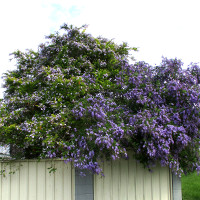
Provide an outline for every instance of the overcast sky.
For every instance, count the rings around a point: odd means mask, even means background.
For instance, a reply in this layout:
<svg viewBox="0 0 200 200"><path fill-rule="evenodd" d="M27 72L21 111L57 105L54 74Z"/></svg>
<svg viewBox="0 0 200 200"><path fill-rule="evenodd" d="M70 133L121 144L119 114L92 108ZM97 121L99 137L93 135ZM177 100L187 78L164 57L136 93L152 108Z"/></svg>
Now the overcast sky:
<svg viewBox="0 0 200 200"><path fill-rule="evenodd" d="M89 24L88 32L95 36L103 36L111 39L114 38L116 42L127 42L131 46L139 48L139 52L134 55L137 60L143 60L153 65L161 63L161 56L172 58L178 57L185 63L185 67L191 62L200 62L200 0L106 0L36 0L32 1L26 0L7 0L0 2L0 76L8 70L15 68L14 63L9 62L9 53L18 49L23 51L26 49L32 49L37 50L37 46L44 41L45 36L58 30L60 26L64 23L72 24L78 26L85 24ZM0 99L3 95L3 90L0 88ZM1 79L0 84L3 84Z"/></svg>

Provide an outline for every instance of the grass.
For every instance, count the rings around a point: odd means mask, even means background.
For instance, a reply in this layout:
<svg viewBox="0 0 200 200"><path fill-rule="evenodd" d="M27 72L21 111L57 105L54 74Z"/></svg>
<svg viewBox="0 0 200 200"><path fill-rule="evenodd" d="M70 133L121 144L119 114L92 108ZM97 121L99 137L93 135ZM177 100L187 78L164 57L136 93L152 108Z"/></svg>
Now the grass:
<svg viewBox="0 0 200 200"><path fill-rule="evenodd" d="M191 174L190 174L186 176L183 175L181 179L182 185L182 194L183 200L200 200L200 173L198 176L196 172Z"/></svg>

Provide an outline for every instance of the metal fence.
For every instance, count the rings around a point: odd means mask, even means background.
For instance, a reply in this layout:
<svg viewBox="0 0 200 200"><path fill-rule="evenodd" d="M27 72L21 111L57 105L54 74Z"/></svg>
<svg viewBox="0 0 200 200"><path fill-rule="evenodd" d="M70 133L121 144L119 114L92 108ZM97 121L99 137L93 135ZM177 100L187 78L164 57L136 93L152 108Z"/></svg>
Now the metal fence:
<svg viewBox="0 0 200 200"><path fill-rule="evenodd" d="M81 200L85 198L81 191L85 192L81 185L80 178L76 178L74 169L70 163L66 164L61 160L43 160L39 161L33 160L23 160L25 161L3 162L0 163L0 171L3 173L0 176L0 200ZM91 187L93 191L88 188L88 191L91 191L90 198L96 200L172 200L172 177L168 168L164 168L158 167L154 168L152 173L143 168L141 164L132 159L126 160L121 159L116 161L104 162L102 166L105 177L97 175L92 176L93 181L87 187ZM74 189L79 186L79 189ZM87 179L91 179L91 177Z"/></svg>

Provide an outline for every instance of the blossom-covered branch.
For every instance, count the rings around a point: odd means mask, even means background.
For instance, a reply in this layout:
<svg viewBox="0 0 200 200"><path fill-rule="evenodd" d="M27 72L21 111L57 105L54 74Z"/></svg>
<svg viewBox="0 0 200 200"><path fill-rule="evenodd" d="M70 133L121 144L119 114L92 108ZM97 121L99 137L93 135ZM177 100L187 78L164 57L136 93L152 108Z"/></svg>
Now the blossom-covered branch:
<svg viewBox="0 0 200 200"><path fill-rule="evenodd" d="M78 28L64 24L61 28L66 31L63 35L56 33L47 37L48 42L40 45L37 52L30 50L25 52L17 51L12 54L17 62L17 69L5 74L5 91L4 98L0 103L0 144L12 144L22 151L18 158L52 158L57 157L61 158L66 162L73 162L75 167L90 170L94 173L101 173L101 162L102 158L114 160L121 157L128 158L128 151L132 152L135 158L149 168L158 162L163 166L167 166L179 174L196 170L200 170L199 149L200 133L199 106L200 94L199 79L200 71L199 66L193 64L186 69L182 68L181 60L164 58L159 66L153 67L144 62L138 62L134 64L129 63L129 55L131 50L138 50L134 48L130 48L126 43L119 45L110 40L101 37L95 38L85 32L85 26Z"/></svg>

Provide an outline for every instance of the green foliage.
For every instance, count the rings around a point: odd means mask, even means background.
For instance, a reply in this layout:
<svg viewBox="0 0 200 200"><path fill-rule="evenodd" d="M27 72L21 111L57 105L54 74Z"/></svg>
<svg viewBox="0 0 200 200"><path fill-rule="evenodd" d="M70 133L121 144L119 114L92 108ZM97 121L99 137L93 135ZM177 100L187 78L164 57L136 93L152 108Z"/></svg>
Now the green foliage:
<svg viewBox="0 0 200 200"><path fill-rule="evenodd" d="M153 67L144 62L140 62L133 64L129 63L130 50L138 50L130 47L125 43L119 45L113 41L101 37L95 38L85 32L86 26L78 28L64 24L61 28L66 32L62 35L58 32L47 37L48 41L44 44L39 45L37 53L31 50L25 52L17 51L12 54L17 62L17 69L5 73L5 91L4 98L0 103L0 143L11 145L12 156L19 158L51 158L58 157L68 162L73 161L75 167L90 170L94 173L101 173L100 161L102 157L114 160L122 157L127 158L127 151L131 150L134 154L135 158L149 168L154 164L159 162L163 166L168 166L175 172L179 174L196 170L200 170L200 161L198 152L200 139L200 114L199 110L200 92L199 79L200 71L198 66L193 65L186 70L182 69L182 64L180 60L163 58L162 62L159 66Z"/></svg>

